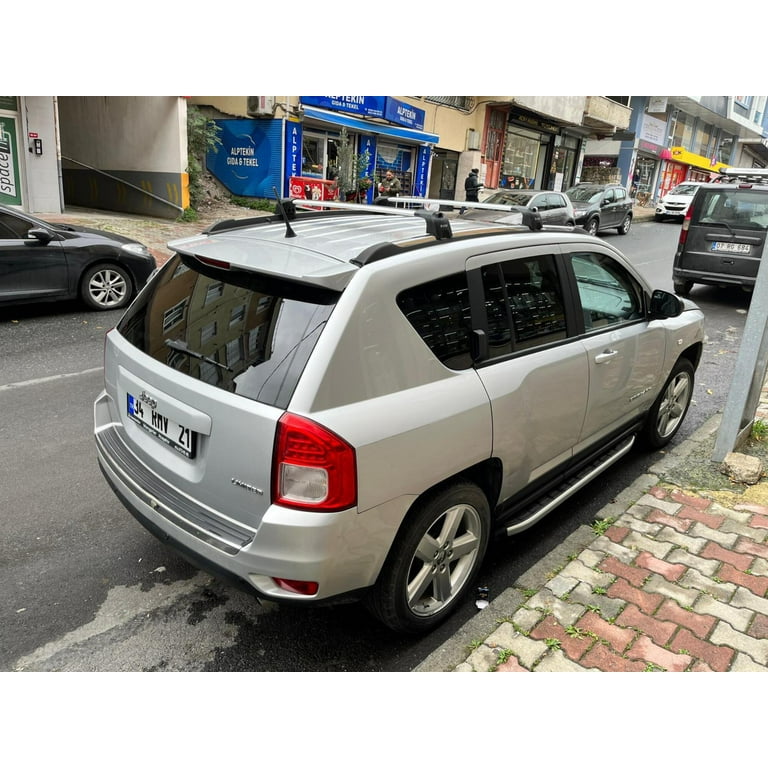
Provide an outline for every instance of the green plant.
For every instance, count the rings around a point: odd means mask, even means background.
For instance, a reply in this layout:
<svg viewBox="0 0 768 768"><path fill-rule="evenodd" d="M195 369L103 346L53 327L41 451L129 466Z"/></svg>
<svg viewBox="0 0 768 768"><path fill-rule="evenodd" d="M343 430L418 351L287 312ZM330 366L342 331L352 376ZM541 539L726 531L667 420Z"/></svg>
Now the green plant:
<svg viewBox="0 0 768 768"><path fill-rule="evenodd" d="M342 127L337 145L338 188L341 199L350 194L357 194L363 189L361 185L364 178L372 185L373 181L365 176L370 160L370 154L367 150L361 154L355 153L354 148L349 138L346 128Z"/></svg>
<svg viewBox="0 0 768 768"><path fill-rule="evenodd" d="M591 527L597 536L604 535L607 530L613 525L616 520L615 516L600 520L596 520L592 523Z"/></svg>
<svg viewBox="0 0 768 768"><path fill-rule="evenodd" d="M222 143L219 135L221 128L211 119L206 116L194 105L187 105L187 140L188 146L187 171L189 179L190 206L195 210L202 201L202 177L205 159L205 155L210 151L217 152Z"/></svg>
<svg viewBox="0 0 768 768"><path fill-rule="evenodd" d="M544 641L548 648L558 650L561 648L561 641L556 638L546 638Z"/></svg>
<svg viewBox="0 0 768 768"><path fill-rule="evenodd" d="M245 198L232 195L231 200L232 203L246 208L274 213L276 209L274 201L261 198Z"/></svg>
<svg viewBox="0 0 768 768"><path fill-rule="evenodd" d="M497 653L497 666L503 664L513 655L513 651L509 649L503 649Z"/></svg>
<svg viewBox="0 0 768 768"><path fill-rule="evenodd" d="M768 434L768 424L762 420L758 419L753 422L751 429L751 438L756 441L761 442L765 439Z"/></svg>

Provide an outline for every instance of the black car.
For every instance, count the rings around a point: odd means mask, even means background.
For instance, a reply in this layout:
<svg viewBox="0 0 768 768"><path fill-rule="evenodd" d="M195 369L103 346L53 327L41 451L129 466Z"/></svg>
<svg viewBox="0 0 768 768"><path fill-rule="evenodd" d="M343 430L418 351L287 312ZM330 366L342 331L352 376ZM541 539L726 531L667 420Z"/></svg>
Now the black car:
<svg viewBox="0 0 768 768"><path fill-rule="evenodd" d="M96 310L114 310L126 307L156 268L156 262L146 246L132 239L110 232L62 224L51 224L0 204L0 306L64 300L80 299L90 308Z"/></svg>
<svg viewBox="0 0 768 768"><path fill-rule="evenodd" d="M633 201L623 186L616 184L603 184L583 182L575 185L565 192L573 204L577 225L582 227L590 234L595 235L600 231L614 228L622 235L629 233L633 212Z"/></svg>

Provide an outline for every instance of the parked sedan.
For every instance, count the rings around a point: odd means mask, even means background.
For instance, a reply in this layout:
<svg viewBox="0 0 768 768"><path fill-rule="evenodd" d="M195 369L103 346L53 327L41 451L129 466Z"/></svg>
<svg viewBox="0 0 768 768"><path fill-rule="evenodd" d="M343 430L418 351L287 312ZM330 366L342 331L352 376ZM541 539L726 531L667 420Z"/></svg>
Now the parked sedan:
<svg viewBox="0 0 768 768"><path fill-rule="evenodd" d="M0 306L38 302L80 299L92 310L114 310L126 307L156 268L156 262L146 246L129 238L110 232L62 224L52 224L0 204Z"/></svg>
<svg viewBox="0 0 768 768"><path fill-rule="evenodd" d="M617 184L602 184L585 182L577 184L566 191L567 195L573 203L576 219L576 224L582 227L591 235L595 235L600 231L613 228L623 235L628 233L631 226L633 211L633 202L625 188Z"/></svg>
<svg viewBox="0 0 768 768"><path fill-rule="evenodd" d="M560 192L523 189L501 190L484 199L481 204L511 206L510 212L477 208L468 211L463 214L463 218L510 224L519 224L521 220L518 210L526 208L531 211L539 213L543 224L548 225L573 225L575 221L573 205L566 195Z"/></svg>

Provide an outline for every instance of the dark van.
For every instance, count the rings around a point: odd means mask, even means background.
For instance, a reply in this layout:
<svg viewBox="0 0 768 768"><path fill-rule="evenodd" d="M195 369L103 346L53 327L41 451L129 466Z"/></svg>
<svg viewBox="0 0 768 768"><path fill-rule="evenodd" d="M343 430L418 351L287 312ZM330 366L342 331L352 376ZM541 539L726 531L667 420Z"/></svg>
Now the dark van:
<svg viewBox="0 0 768 768"><path fill-rule="evenodd" d="M694 284L721 286L739 286L748 291L753 290L768 227L768 169L726 169L716 182L703 185L698 189L684 219L673 264L673 281L675 294L688 296Z"/></svg>

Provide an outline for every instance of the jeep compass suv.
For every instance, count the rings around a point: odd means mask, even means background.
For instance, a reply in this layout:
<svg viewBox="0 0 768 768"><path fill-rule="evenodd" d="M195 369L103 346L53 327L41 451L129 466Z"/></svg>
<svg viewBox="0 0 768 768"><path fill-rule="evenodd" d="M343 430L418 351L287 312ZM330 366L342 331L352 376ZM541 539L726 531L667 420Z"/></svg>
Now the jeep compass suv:
<svg viewBox="0 0 768 768"><path fill-rule="evenodd" d="M209 572L227 575L267 600L312 603L358 596L385 625L400 632L425 632L444 619L472 587L492 533L513 535L529 527L629 451L637 436L656 449L672 440L688 410L703 339L703 315L691 302L651 288L616 248L578 230L547 232L533 214L530 228L444 218L443 213L315 202L328 210L297 211L292 201L282 201L277 216L219 223L200 235L168 244L174 253L105 338L105 388L95 401L95 439L100 469L124 505L150 531Z"/></svg>

